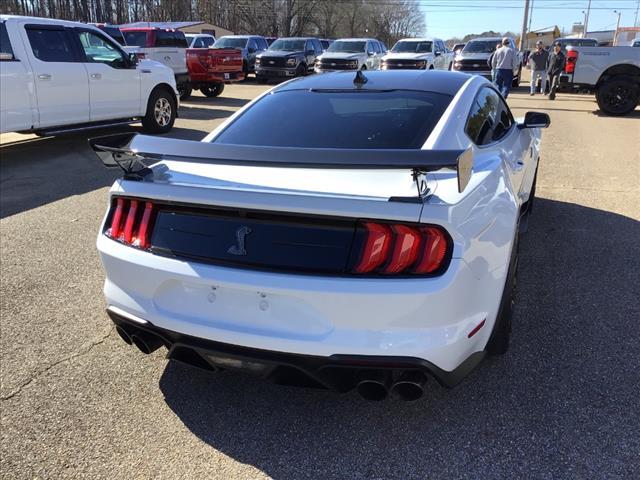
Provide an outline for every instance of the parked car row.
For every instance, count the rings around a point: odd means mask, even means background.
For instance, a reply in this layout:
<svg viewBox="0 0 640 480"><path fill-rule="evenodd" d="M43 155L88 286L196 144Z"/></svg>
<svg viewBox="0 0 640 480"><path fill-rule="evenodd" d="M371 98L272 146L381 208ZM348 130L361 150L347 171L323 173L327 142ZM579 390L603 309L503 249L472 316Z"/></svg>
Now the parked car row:
<svg viewBox="0 0 640 480"><path fill-rule="evenodd" d="M454 59L453 64L453 70L461 72L480 75L491 80L492 74L488 61L493 52L496 50L496 46L502 42L502 37L480 37L469 41L459 50ZM523 56L520 51L520 60L517 67L513 70L513 86L516 87L520 84L523 61ZM510 47L517 50L514 39L509 38Z"/></svg>

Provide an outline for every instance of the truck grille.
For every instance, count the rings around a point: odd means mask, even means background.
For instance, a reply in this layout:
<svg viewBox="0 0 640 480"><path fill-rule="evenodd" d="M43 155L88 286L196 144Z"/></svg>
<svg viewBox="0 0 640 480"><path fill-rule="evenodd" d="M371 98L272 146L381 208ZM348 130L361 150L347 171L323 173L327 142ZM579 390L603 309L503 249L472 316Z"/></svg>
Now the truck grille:
<svg viewBox="0 0 640 480"><path fill-rule="evenodd" d="M357 62L356 60L338 59L323 59L320 63L320 68L328 70L356 70L358 67L352 67L353 62Z"/></svg>
<svg viewBox="0 0 640 480"><path fill-rule="evenodd" d="M287 58L283 57L267 57L263 56L260 60L260 65L267 68L278 67L285 67L286 65Z"/></svg>
<svg viewBox="0 0 640 480"><path fill-rule="evenodd" d="M402 59L390 59L384 61L384 68L388 70L393 69L420 69L424 68L425 62L424 60L418 61L410 59L400 60Z"/></svg>
<svg viewBox="0 0 640 480"><path fill-rule="evenodd" d="M469 59L463 59L455 61L456 70L461 71L469 72L478 71L486 72L491 70L487 63L487 60L483 59L477 59L473 60Z"/></svg>

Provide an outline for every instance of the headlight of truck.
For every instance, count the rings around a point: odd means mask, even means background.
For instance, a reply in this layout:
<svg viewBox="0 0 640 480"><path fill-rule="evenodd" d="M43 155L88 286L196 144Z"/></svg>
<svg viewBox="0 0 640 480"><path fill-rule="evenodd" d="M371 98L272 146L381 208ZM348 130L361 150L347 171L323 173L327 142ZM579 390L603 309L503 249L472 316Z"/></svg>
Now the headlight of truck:
<svg viewBox="0 0 640 480"><path fill-rule="evenodd" d="M255 60L255 64L259 65L261 63L261 59L257 57Z"/></svg>
<svg viewBox="0 0 640 480"><path fill-rule="evenodd" d="M350 68L357 69L358 67L358 61L356 60L348 63L348 65Z"/></svg>
<svg viewBox="0 0 640 480"><path fill-rule="evenodd" d="M426 66L426 61L424 60L420 60L416 61L416 67L419 68L425 68Z"/></svg>
<svg viewBox="0 0 640 480"><path fill-rule="evenodd" d="M295 66L297 62L295 58L291 58L287 60L287 66Z"/></svg>

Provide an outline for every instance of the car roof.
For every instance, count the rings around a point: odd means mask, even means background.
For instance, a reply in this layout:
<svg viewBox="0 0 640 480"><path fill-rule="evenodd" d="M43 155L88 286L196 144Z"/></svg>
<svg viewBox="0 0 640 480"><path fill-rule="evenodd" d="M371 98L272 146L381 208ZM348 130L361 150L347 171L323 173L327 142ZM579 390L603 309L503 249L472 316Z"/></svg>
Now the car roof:
<svg viewBox="0 0 640 480"><path fill-rule="evenodd" d="M334 41L379 41L379 40L372 38L361 38L356 37L352 38L340 38Z"/></svg>
<svg viewBox="0 0 640 480"><path fill-rule="evenodd" d="M363 73L367 80L366 84L360 85L354 84L355 72L350 71L330 73L305 77L300 77L275 87L273 91L302 90L352 90L356 91L377 90L410 90L427 91L453 95L473 76L464 73L436 70L391 70L387 71L367 71Z"/></svg>
<svg viewBox="0 0 640 480"><path fill-rule="evenodd" d="M259 35L226 35L222 37L219 38L247 38L245 39L254 38L266 38Z"/></svg>
<svg viewBox="0 0 640 480"><path fill-rule="evenodd" d="M285 40L313 40L318 38L316 37L277 37L276 40L284 39Z"/></svg>
<svg viewBox="0 0 640 480"><path fill-rule="evenodd" d="M470 40L466 43L470 43L476 41L488 41L501 42L504 37L479 37ZM505 37L511 40L514 40L510 37Z"/></svg>
<svg viewBox="0 0 640 480"><path fill-rule="evenodd" d="M440 40L439 38L431 37L415 37L411 38L403 38L399 40L398 41L398 42L405 41L429 41Z"/></svg>

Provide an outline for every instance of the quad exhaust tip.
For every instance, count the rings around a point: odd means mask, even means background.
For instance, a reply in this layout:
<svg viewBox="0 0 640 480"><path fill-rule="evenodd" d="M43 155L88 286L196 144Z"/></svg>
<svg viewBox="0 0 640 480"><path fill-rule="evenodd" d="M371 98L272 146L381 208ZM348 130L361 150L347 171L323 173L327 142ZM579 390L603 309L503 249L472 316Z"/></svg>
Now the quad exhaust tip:
<svg viewBox="0 0 640 480"><path fill-rule="evenodd" d="M153 352L159 348L164 345L164 341L158 336L149 332L140 330L134 333L131 337L132 342L142 353L149 354Z"/></svg>
<svg viewBox="0 0 640 480"><path fill-rule="evenodd" d="M405 401L415 401L421 398L424 394L424 390L427 378L422 372L414 371L405 371L393 385L391 389L391 394L395 397Z"/></svg>

